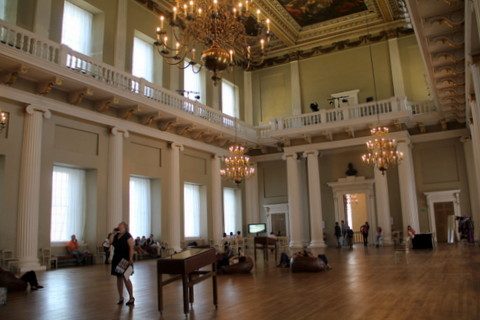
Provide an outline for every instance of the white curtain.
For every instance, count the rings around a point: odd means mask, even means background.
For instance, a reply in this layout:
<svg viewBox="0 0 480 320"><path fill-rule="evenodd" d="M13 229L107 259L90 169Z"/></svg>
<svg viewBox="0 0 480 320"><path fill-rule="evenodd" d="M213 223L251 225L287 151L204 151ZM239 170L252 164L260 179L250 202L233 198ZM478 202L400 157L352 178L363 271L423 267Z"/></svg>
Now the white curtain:
<svg viewBox="0 0 480 320"><path fill-rule="evenodd" d="M130 214L130 232L133 237L149 236L151 232L151 182L149 178L134 177L130 177L130 206L129 210Z"/></svg>
<svg viewBox="0 0 480 320"><path fill-rule="evenodd" d="M222 112L230 116L238 118L238 110L236 100L236 90L235 86L231 83L225 80L222 80Z"/></svg>
<svg viewBox="0 0 480 320"><path fill-rule="evenodd" d="M198 94L200 97L200 102L205 103L205 95L203 89L203 84L202 80L203 76L203 71L196 73L193 70L191 66L184 68L184 90L189 91L194 93L188 93L187 97L193 100L198 100L194 97ZM188 61L185 61L185 67L188 63Z"/></svg>
<svg viewBox="0 0 480 320"><path fill-rule="evenodd" d="M62 29L62 38L61 42L76 51L86 55L91 55L92 42L93 14L65 0Z"/></svg>
<svg viewBox="0 0 480 320"><path fill-rule="evenodd" d="M58 166L54 166L53 171L52 184L51 241L65 241L70 240L70 236L74 234L81 240L83 239L86 210L86 172L80 169L76 169Z"/></svg>
<svg viewBox="0 0 480 320"><path fill-rule="evenodd" d="M242 229L241 204L241 194L240 190L231 188L224 188L223 193L224 215L224 232L228 234L231 232L235 233Z"/></svg>
<svg viewBox="0 0 480 320"><path fill-rule="evenodd" d="M153 82L154 72L154 58L153 45L137 37L134 37L132 69L132 75L142 78L150 82Z"/></svg>
<svg viewBox="0 0 480 320"><path fill-rule="evenodd" d="M5 20L6 20L6 0L0 0L0 19Z"/></svg>
<svg viewBox="0 0 480 320"><path fill-rule="evenodd" d="M184 183L184 236L187 238L193 238L200 237L201 233L201 205L202 207L201 198L201 187L198 185L188 183Z"/></svg>

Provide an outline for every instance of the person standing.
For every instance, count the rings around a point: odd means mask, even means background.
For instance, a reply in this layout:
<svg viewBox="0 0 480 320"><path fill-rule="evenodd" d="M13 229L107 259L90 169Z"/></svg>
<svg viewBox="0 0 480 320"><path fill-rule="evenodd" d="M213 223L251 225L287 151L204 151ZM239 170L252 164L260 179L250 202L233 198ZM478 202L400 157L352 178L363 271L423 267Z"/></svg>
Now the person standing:
<svg viewBox="0 0 480 320"><path fill-rule="evenodd" d="M353 243L354 231L350 228L347 226L348 228L346 234L346 238L348 247L351 249L353 249Z"/></svg>
<svg viewBox="0 0 480 320"><path fill-rule="evenodd" d="M131 280L122 273L118 273L116 269L119 264L124 260L128 261L129 265L133 267L134 245L134 239L128 231L128 226L125 222L121 222L118 226L118 231L114 233L111 239L111 244L114 248L114 252L112 260L111 274L117 277L117 287L119 296L118 305L122 305L124 301L123 292L123 286L125 285L129 295L129 299L126 305L129 306L134 306L135 299L133 296L133 288Z"/></svg>
<svg viewBox="0 0 480 320"><path fill-rule="evenodd" d="M381 226L377 227L376 240L376 246L378 249L381 244L383 236L383 231L381 227L379 227Z"/></svg>
<svg viewBox="0 0 480 320"><path fill-rule="evenodd" d="M362 235L363 239L364 246L366 247L368 246L368 242L369 228L370 228L368 222L365 222L365 224L361 226L360 231Z"/></svg>
<svg viewBox="0 0 480 320"><path fill-rule="evenodd" d="M334 233L337 240L337 248L341 248L341 243L340 239L342 235L342 231L340 227L338 222L335 222L335 226Z"/></svg>
<svg viewBox="0 0 480 320"><path fill-rule="evenodd" d="M104 241L102 245L104 252L105 256L105 260L104 262L105 264L109 264L110 250L110 240L109 240L112 234L113 233L109 233L107 237Z"/></svg>
<svg viewBox="0 0 480 320"><path fill-rule="evenodd" d="M345 223L344 220L341 220L341 228L342 238L343 245L346 245L347 240L346 235L347 237L348 228L349 230L348 224Z"/></svg>

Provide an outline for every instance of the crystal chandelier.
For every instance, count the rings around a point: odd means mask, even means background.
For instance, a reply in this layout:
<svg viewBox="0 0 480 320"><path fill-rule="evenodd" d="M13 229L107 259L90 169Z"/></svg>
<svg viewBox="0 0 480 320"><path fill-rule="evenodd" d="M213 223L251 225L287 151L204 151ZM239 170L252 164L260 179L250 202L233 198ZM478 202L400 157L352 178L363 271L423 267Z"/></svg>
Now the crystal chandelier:
<svg viewBox="0 0 480 320"><path fill-rule="evenodd" d="M245 179L251 176L255 172L255 168L251 166L249 157L245 155L246 149L242 146L238 144L234 144L229 147L229 153L231 154L224 159L225 168L220 170L221 175L225 178L232 180L238 185Z"/></svg>
<svg viewBox="0 0 480 320"><path fill-rule="evenodd" d="M168 64L177 66L182 69L190 67L197 73L204 67L212 73L212 79L215 85L220 81L222 72L226 70L232 70L235 65L248 70L253 66L261 64L270 38L270 20L261 16L261 11L252 4L253 0L176 0L168 25L165 16L160 16L160 25L156 30L156 40L154 44L160 54ZM196 52L197 48L202 51L199 56Z"/></svg>
<svg viewBox="0 0 480 320"><path fill-rule="evenodd" d="M393 165L397 165L403 158L403 153L397 150L397 143L395 139L389 139L388 137L389 129L386 127L379 127L381 126L371 129L372 140L367 141L366 145L368 150L368 153L362 155L362 161L368 165L372 165L376 167L381 171L382 175L384 175L388 168Z"/></svg>

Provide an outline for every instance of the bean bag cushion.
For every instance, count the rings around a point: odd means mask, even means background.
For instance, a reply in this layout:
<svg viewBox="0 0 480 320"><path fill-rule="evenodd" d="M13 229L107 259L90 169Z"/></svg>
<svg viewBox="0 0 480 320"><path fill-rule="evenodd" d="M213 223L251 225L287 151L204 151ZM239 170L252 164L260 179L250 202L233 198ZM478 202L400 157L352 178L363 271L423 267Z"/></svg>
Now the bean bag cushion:
<svg viewBox="0 0 480 320"><path fill-rule="evenodd" d="M233 264L226 267L222 270L224 274L246 274L250 273L253 268L254 264L253 259L250 257L245 257L244 261Z"/></svg>
<svg viewBox="0 0 480 320"><path fill-rule="evenodd" d="M324 271L325 267L323 263L317 257L301 256L295 256L291 258L291 260L290 267L292 272L317 272Z"/></svg>
<svg viewBox="0 0 480 320"><path fill-rule="evenodd" d="M25 291L27 288L27 283L24 281L18 278L12 273L8 271L6 271L0 268L0 287L6 287L8 291L8 292L17 291Z"/></svg>

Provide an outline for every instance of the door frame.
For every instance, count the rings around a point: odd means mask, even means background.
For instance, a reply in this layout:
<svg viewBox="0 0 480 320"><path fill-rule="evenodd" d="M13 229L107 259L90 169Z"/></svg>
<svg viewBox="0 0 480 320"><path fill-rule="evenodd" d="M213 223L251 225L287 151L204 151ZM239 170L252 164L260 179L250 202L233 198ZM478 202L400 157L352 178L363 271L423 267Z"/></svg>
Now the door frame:
<svg viewBox="0 0 480 320"><path fill-rule="evenodd" d="M424 193L426 197L427 202L429 219L430 229L429 231L432 233L434 242L437 243L436 230L436 223L434 205L436 203L449 202L453 202L454 208L454 216L460 216L461 209L460 202L460 192L459 188L454 190L450 190L429 192Z"/></svg>
<svg viewBox="0 0 480 320"><path fill-rule="evenodd" d="M344 194L364 193L366 195L367 219L370 225L369 242L374 244L377 224L377 216L375 204L374 183L374 179L367 179L361 176L349 176L351 177L341 178L334 182L328 182L327 185L332 188L335 213L335 221L340 223L340 220L347 220L346 213L344 209Z"/></svg>
<svg viewBox="0 0 480 320"><path fill-rule="evenodd" d="M289 210L288 203L280 203L282 204L278 204L264 205L265 212L266 214L267 228L267 232L269 235L272 230L272 214L285 214L285 218L286 234L287 238L290 239L289 217Z"/></svg>

